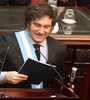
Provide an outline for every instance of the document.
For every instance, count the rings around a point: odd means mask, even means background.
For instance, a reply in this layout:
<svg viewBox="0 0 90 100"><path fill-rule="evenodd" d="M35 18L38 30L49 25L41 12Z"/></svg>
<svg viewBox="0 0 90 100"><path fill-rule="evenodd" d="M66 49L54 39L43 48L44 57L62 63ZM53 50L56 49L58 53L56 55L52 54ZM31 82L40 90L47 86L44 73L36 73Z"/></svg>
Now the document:
<svg viewBox="0 0 90 100"><path fill-rule="evenodd" d="M41 83L43 81L47 79L49 75L50 75L54 72L53 67L57 67L56 66L48 64L40 63L42 62L38 61L28 58L24 64L23 64L18 72L22 74L28 75L27 83L28 82L31 84L37 84L37 85Z"/></svg>

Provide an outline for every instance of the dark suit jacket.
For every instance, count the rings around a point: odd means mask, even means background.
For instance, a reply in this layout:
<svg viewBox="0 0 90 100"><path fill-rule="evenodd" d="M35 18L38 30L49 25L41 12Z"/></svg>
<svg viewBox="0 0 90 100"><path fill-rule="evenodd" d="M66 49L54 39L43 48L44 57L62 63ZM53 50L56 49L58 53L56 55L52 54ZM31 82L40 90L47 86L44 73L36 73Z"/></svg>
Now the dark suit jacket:
<svg viewBox="0 0 90 100"><path fill-rule="evenodd" d="M3 67L3 71L18 71L21 66L24 62L24 61L22 57L20 49L16 38L14 33L7 33L3 34L0 34L0 67L2 66L3 60L4 59L7 48L8 47L10 47L10 49L9 49L5 63ZM65 44L54 39L48 36L47 38L48 48L48 59L51 64L56 65L56 69L62 76L66 75L64 73L64 64L66 53L66 46ZM18 87L23 88L27 86L27 85L24 84L27 82L22 82L24 83L21 83L17 85L13 85L9 84L7 86L7 83L2 85L0 85L0 86L5 88L6 87ZM56 76L59 76L55 73L54 73L48 77L47 81L44 82L44 87L48 87L47 83L48 84L51 83L51 79Z"/></svg>

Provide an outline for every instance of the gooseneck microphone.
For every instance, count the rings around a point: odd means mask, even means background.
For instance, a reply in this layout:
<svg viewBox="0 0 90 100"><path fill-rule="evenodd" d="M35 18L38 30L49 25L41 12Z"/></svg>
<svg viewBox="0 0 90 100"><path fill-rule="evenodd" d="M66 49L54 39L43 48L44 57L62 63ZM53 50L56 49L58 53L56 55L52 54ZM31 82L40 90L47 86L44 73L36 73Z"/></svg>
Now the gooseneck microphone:
<svg viewBox="0 0 90 100"><path fill-rule="evenodd" d="M1 72L5 63L6 58L10 47L7 47L7 49L3 60L0 70L0 75L1 73Z"/></svg>
<svg viewBox="0 0 90 100"><path fill-rule="evenodd" d="M75 78L77 69L76 67L72 67L72 70L70 78L70 83L69 87L72 89L73 82Z"/></svg>
<svg viewBox="0 0 90 100"><path fill-rule="evenodd" d="M5 62L9 49L9 47L7 47L7 49L2 63L0 70L0 74L1 76L1 72L4 66ZM0 98L9 98L10 96L5 95L4 92L0 92Z"/></svg>
<svg viewBox="0 0 90 100"><path fill-rule="evenodd" d="M38 48L34 48L40 52L40 53L44 58L47 62L47 63L51 65L51 66L55 72L56 74L57 72L57 76L58 74L60 81L61 79L61 84L63 84L63 78L62 77L59 73L54 67L55 66L51 64L49 60L47 60L47 59L43 54ZM60 96L62 95L63 85L61 85L60 93L59 97Z"/></svg>

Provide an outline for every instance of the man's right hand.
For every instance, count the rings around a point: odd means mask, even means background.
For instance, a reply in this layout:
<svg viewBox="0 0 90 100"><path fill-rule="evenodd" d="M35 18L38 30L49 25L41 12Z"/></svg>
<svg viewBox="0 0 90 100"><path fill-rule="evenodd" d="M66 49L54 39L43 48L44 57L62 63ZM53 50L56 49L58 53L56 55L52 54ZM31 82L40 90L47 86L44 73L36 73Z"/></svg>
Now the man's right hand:
<svg viewBox="0 0 90 100"><path fill-rule="evenodd" d="M6 82L13 84L18 84L18 83L23 81L26 80L27 80L28 76L23 74L19 74L18 72L14 71L11 71L7 72L5 76L6 80Z"/></svg>

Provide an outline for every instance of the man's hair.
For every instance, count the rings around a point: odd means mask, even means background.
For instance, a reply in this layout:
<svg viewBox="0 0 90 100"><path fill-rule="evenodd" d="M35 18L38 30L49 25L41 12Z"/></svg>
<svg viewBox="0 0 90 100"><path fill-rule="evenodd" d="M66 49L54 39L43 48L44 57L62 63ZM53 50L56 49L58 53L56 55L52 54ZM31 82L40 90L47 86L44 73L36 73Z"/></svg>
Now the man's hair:
<svg viewBox="0 0 90 100"><path fill-rule="evenodd" d="M33 19L34 20L38 18L40 18L47 15L52 19L52 28L54 26L57 20L57 14L56 10L55 10L46 2L37 2L35 3L34 3L28 7L25 13L25 24L26 28L28 23L29 25Z"/></svg>

